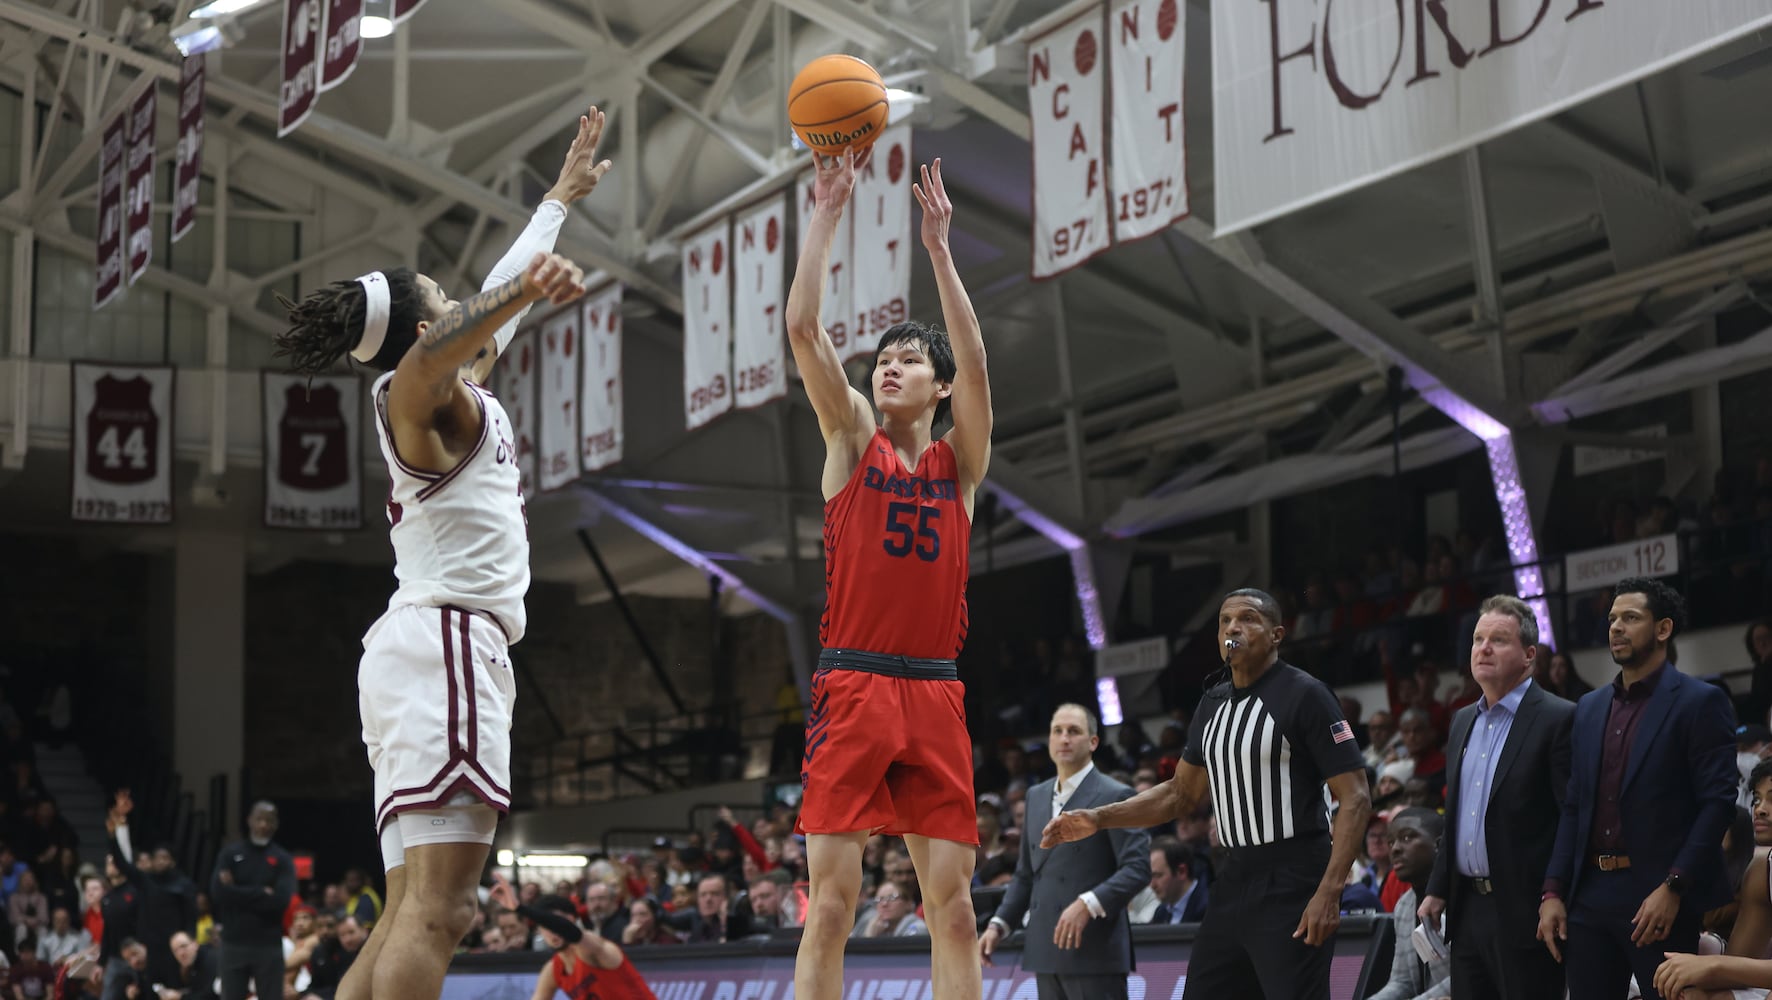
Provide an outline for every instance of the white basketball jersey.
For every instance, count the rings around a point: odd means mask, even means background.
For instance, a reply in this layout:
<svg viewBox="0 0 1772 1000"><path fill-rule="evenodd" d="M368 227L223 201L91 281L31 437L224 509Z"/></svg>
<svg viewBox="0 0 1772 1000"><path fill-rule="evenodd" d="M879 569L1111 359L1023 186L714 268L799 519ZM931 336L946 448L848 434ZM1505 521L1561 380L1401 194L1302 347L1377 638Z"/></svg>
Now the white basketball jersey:
<svg viewBox="0 0 1772 1000"><path fill-rule="evenodd" d="M482 430L471 450L453 469L441 474L417 470L404 463L396 452L387 411L388 391L393 372L379 377L373 388L378 440L392 480L387 507L399 586L389 605L453 606L494 615L512 645L521 639L526 627L524 598L530 582L529 543L513 433L505 410L490 392L468 383L482 410Z"/></svg>

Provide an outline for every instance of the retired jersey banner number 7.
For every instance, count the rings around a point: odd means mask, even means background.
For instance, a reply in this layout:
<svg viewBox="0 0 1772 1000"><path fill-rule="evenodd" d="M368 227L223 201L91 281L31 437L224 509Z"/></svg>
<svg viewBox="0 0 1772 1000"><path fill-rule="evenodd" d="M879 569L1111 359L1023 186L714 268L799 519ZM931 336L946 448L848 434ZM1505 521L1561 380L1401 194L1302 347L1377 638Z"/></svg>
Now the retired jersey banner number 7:
<svg viewBox="0 0 1772 1000"><path fill-rule="evenodd" d="M266 527L319 530L344 530L360 528L362 514L361 445L363 437L358 424L363 411L361 380L353 376L305 376L265 370L262 374L264 429L265 518Z"/></svg>

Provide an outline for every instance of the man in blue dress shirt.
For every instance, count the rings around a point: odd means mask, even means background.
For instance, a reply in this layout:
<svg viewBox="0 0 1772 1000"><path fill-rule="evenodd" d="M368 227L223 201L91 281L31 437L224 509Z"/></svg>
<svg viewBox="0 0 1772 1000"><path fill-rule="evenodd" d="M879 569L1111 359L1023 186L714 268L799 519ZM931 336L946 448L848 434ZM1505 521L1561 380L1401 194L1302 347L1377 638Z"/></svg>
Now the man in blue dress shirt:
<svg viewBox="0 0 1772 1000"><path fill-rule="evenodd" d="M1537 619L1528 605L1513 596L1498 595L1483 602L1472 638L1471 668L1484 696L1455 715L1448 743L1446 824L1434 870L1418 913L1423 921L1444 916L1452 956L1452 996L1561 1000L1564 990L1564 971L1535 937L1541 890L1554 844L1555 828L1548 818L1559 814L1568 782L1573 706L1531 681L1539 656Z"/></svg>

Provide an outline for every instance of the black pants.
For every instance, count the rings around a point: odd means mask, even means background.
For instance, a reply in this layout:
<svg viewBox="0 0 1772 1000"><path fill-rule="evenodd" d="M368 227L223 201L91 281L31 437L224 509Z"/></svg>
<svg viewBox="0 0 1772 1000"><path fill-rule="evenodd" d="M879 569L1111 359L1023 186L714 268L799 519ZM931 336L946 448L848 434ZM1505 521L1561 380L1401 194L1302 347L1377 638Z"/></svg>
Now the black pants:
<svg viewBox="0 0 1772 1000"><path fill-rule="evenodd" d="M1451 946L1452 994L1457 997L1504 997L1513 1000L1562 1000L1565 989L1564 969L1536 939L1520 940L1530 936L1503 916L1496 895L1480 895L1466 882L1459 890L1457 911L1449 916L1448 926L1454 937ZM1410 942L1398 941L1397 948L1410 947ZM1621 988L1614 998L1625 995ZM1536 893L1537 885L1527 889Z"/></svg>
<svg viewBox="0 0 1772 1000"><path fill-rule="evenodd" d="M1035 976L1038 1000L1128 1000L1128 978L1126 974L1097 974L1079 975L1039 973Z"/></svg>
<svg viewBox="0 0 1772 1000"><path fill-rule="evenodd" d="M285 965L280 942L266 945L252 944L227 944L224 939L220 959L221 1000L244 1000L256 990L261 1000L269 998L281 998Z"/></svg>
<svg viewBox="0 0 1772 1000"><path fill-rule="evenodd" d="M1568 938L1563 947L1571 1000L1613 1000L1626 994L1631 976L1635 977L1644 1000L1663 1000L1653 985L1654 974L1668 952L1697 953L1702 917L1694 907L1682 906L1667 937L1643 948L1633 943L1631 919L1658 884L1653 879L1637 877L1630 871L1605 873L1591 868L1583 877L1576 899L1569 905Z"/></svg>
<svg viewBox="0 0 1772 1000"><path fill-rule="evenodd" d="M1292 936L1326 869L1330 848L1328 837L1305 842L1286 841L1254 848L1234 849L1212 889L1209 905L1189 959L1183 1000L1219 1000L1225 998L1280 1000L1328 1000L1333 938L1314 948Z"/></svg>

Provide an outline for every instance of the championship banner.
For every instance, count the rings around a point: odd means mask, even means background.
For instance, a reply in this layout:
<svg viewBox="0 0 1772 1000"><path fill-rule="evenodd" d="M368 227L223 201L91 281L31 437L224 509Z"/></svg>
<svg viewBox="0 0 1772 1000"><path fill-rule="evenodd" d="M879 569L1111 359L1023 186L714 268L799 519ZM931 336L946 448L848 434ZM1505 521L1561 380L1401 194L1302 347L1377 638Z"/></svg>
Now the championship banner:
<svg viewBox="0 0 1772 1000"><path fill-rule="evenodd" d="M851 207L844 212L838 224L828 259L828 279L821 304L820 319L840 357L849 357L854 276L851 264L855 210L853 196ZM814 189L815 174L809 172L802 175L796 184L797 224L796 230L802 245L815 208Z"/></svg>
<svg viewBox="0 0 1772 1000"><path fill-rule="evenodd" d="M117 115L105 128L101 148L98 211L99 219L96 235L94 305L95 310L107 305L122 289L124 272L123 226L125 207L124 191L125 145L127 112Z"/></svg>
<svg viewBox="0 0 1772 1000"><path fill-rule="evenodd" d="M398 25L406 19L416 13L426 0L394 0L393 4L392 19L395 25Z"/></svg>
<svg viewBox="0 0 1772 1000"><path fill-rule="evenodd" d="M912 157L912 131L909 125L898 125L884 131L858 174L852 196L853 232L853 324L849 349L840 353L844 360L874 354L881 335L890 326L907 320L912 258L919 251L911 229L913 197L910 187L917 174Z"/></svg>
<svg viewBox="0 0 1772 1000"><path fill-rule="evenodd" d="M1772 5L1762 0L1685 0L1675 3L1622 3L1609 0L1490 0L1486 3L1363 3L1353 7L1300 0L1255 3L1214 0L1211 13L1215 156L1215 221L1217 234L1233 233L1477 144L1666 69L1705 51L1772 25Z"/></svg>
<svg viewBox="0 0 1772 1000"><path fill-rule="evenodd" d="M70 366L72 382L72 516L73 520L121 523L169 523L172 519L172 438L175 368L76 363Z"/></svg>
<svg viewBox="0 0 1772 1000"><path fill-rule="evenodd" d="M618 283L589 296L582 305L581 320L584 337L580 355L582 360L581 421L581 457L585 471L598 471L620 462L622 458L624 433L621 374L622 340L621 310L622 288Z"/></svg>
<svg viewBox="0 0 1772 1000"><path fill-rule="evenodd" d="M284 0L284 10L281 52L281 78L279 90L279 119L278 136L282 137L300 126L313 111L318 90L326 0Z"/></svg>
<svg viewBox="0 0 1772 1000"><path fill-rule="evenodd" d="M1031 274L1035 278L1048 278L1075 267L1110 247L1108 182L1104 162L1104 76L1102 39L1103 9L1097 5L1050 32L1028 42L1033 197Z"/></svg>
<svg viewBox="0 0 1772 1000"><path fill-rule="evenodd" d="M540 326L540 395L538 409L538 486L541 491L555 490L574 481L581 472L579 449L578 337L580 329L580 309L572 308L559 313Z"/></svg>
<svg viewBox="0 0 1772 1000"><path fill-rule="evenodd" d="M361 441L362 381L355 376L308 376L268 370L262 372L265 526L275 528L322 530L347 530L362 527Z"/></svg>
<svg viewBox="0 0 1772 1000"><path fill-rule="evenodd" d="M729 411L734 403L731 392L732 350L730 248L730 220L724 220L686 240L682 249L684 316L684 391L687 427L692 430Z"/></svg>
<svg viewBox="0 0 1772 1000"><path fill-rule="evenodd" d="M1185 16L1180 0L1112 0L1109 16L1111 50L1109 87L1112 120L1110 168L1114 241L1121 242L1153 235L1189 214L1183 99L1185 52Z"/></svg>
<svg viewBox="0 0 1772 1000"><path fill-rule="evenodd" d="M176 182L171 240L176 243L194 227L200 195L201 159L204 133L205 83L205 56L199 52L183 60L179 90L179 131L176 159Z"/></svg>
<svg viewBox="0 0 1772 1000"><path fill-rule="evenodd" d="M532 497L536 488L536 386L539 367L538 349L533 331L523 331L514 336L499 359L497 396L510 419L516 447L516 464L520 473L522 494L527 499Z"/></svg>
<svg viewBox="0 0 1772 1000"><path fill-rule="evenodd" d="M783 322L786 200L778 194L760 205L735 217L733 332L734 336L733 382L735 407L750 408L786 395L785 327Z"/></svg>
<svg viewBox="0 0 1772 1000"><path fill-rule="evenodd" d="M326 0L328 5L325 20L324 48L321 57L322 68L319 86L321 93L342 84L356 68L362 47L360 29L364 0Z"/></svg>
<svg viewBox="0 0 1772 1000"><path fill-rule="evenodd" d="M157 104L157 87L151 82L131 103L128 115L127 138L127 172L126 176L128 285L133 286L151 263L153 238L152 215L154 190L155 140Z"/></svg>

